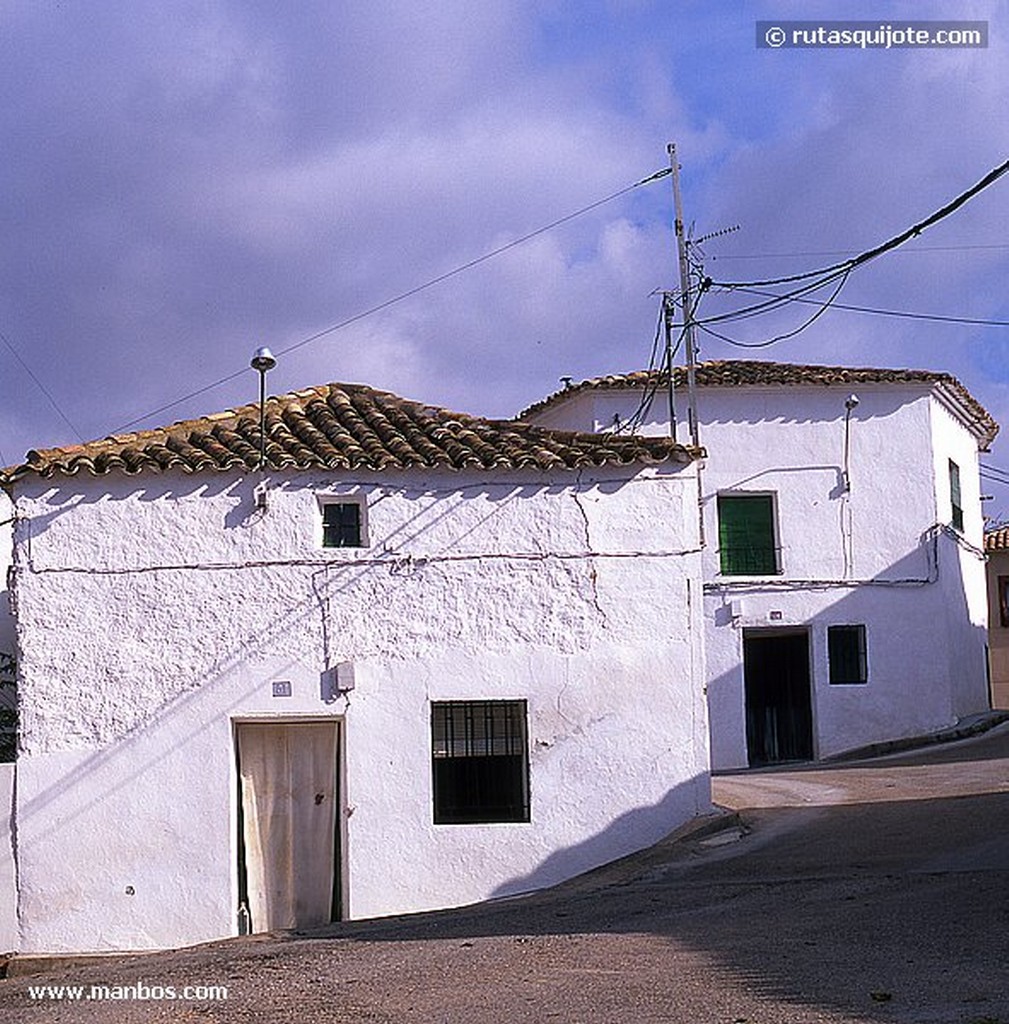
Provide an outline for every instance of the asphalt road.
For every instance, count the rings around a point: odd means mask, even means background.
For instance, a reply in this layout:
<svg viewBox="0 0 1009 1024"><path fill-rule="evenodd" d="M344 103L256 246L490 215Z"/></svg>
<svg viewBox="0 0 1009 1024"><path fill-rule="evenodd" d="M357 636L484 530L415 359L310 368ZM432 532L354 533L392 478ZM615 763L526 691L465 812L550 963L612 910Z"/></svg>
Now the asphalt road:
<svg viewBox="0 0 1009 1024"><path fill-rule="evenodd" d="M713 829L678 837L546 893L451 912L339 925L312 935L259 936L166 953L54 965L45 973L0 981L0 1020L7 1022L286 1021L383 1022L683 1022L687 1024L807 1024L811 1022L918 1022L932 1024L1009 1024L1009 724L975 739L896 757L827 768L751 773L716 778L715 798L731 810ZM172 1000L155 997L188 986L227 986L227 999ZM46 986L86 986L82 1001L56 997ZM147 998L87 999L92 985Z"/></svg>

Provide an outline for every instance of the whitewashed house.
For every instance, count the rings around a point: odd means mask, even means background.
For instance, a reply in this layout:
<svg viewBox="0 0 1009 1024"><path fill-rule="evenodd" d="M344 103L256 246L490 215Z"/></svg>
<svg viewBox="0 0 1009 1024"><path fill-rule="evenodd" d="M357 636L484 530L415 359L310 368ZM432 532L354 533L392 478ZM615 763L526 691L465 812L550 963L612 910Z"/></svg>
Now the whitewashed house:
<svg viewBox="0 0 1009 1024"><path fill-rule="evenodd" d="M16 515L12 591L16 613L21 720L15 802L19 937L21 952L143 949L187 944L238 933L449 906L548 885L653 842L710 805L695 452L666 439L569 434L454 414L358 385L326 385L268 400L266 468L258 472L258 405L70 448L33 452L5 477Z"/></svg>
<svg viewBox="0 0 1009 1024"><path fill-rule="evenodd" d="M707 453L696 498L704 526L705 639L712 764L715 769L824 757L865 745L939 729L989 706L985 659L986 595L978 458L999 429L990 416L959 382L945 373L737 361L701 363L696 374L699 438ZM524 420L557 429L670 434L666 374L640 372L589 380L556 393L523 413ZM682 438L687 404L685 380L677 369L674 394Z"/></svg>
<svg viewBox="0 0 1009 1024"><path fill-rule="evenodd" d="M986 531L984 539L987 556L988 606L989 623L989 662L991 701L994 708L1009 709L1009 526L1002 525Z"/></svg>

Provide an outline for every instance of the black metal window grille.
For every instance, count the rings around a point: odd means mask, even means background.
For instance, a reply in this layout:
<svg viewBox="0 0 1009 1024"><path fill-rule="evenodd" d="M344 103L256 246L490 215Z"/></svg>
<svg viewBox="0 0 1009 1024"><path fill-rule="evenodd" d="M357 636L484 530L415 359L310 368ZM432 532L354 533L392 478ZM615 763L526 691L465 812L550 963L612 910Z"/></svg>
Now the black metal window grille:
<svg viewBox="0 0 1009 1024"><path fill-rule="evenodd" d="M360 504L355 502L328 503L323 506L323 547L363 547L361 511Z"/></svg>
<svg viewBox="0 0 1009 1024"><path fill-rule="evenodd" d="M440 824L507 822L529 822L528 758L526 721L527 711L526 700L516 701L468 701L432 703L432 743L434 822Z"/></svg>
<svg viewBox="0 0 1009 1024"><path fill-rule="evenodd" d="M0 763L12 762L16 759L17 737L17 702L14 657L8 653L0 651Z"/></svg>
<svg viewBox="0 0 1009 1024"><path fill-rule="evenodd" d="M765 575L779 573L774 523L774 503L772 495L719 495L717 501L718 514L720 567L722 575Z"/></svg>
<svg viewBox="0 0 1009 1024"><path fill-rule="evenodd" d="M830 679L830 684L859 684L867 682L866 630L864 625L841 625L828 627L828 655Z"/></svg>

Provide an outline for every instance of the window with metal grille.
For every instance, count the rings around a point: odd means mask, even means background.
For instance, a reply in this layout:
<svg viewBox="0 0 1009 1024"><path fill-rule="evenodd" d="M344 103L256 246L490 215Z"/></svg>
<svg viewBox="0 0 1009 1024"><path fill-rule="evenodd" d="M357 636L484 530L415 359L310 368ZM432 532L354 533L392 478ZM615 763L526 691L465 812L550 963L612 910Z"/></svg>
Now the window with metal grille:
<svg viewBox="0 0 1009 1024"><path fill-rule="evenodd" d="M717 500L718 516L720 568L723 575L756 575L777 574L779 570L775 537L774 496L766 495L719 495Z"/></svg>
<svg viewBox="0 0 1009 1024"><path fill-rule="evenodd" d="M951 508L951 524L957 531L963 531L964 525L959 466L953 460L949 460L949 481Z"/></svg>
<svg viewBox="0 0 1009 1024"><path fill-rule="evenodd" d="M866 630L864 625L839 625L827 627L829 674L831 684L861 684L867 682Z"/></svg>
<svg viewBox="0 0 1009 1024"><path fill-rule="evenodd" d="M526 720L527 713L526 700L514 701L465 701L432 703L432 743L434 822L440 824L507 822L529 822L528 758Z"/></svg>
<svg viewBox="0 0 1009 1024"><path fill-rule="evenodd" d="M16 756L17 738L17 710L15 668L15 661L11 654L0 651L0 763L13 762Z"/></svg>
<svg viewBox="0 0 1009 1024"><path fill-rule="evenodd" d="M323 505L323 547L356 547L365 546L362 527L361 505L356 502L334 502Z"/></svg>

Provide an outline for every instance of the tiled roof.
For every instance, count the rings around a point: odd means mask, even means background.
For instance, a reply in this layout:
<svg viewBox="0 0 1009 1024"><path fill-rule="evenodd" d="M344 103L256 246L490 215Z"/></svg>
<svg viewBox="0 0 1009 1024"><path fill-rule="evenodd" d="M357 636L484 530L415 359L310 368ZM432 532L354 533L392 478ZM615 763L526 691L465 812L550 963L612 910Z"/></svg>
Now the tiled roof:
<svg viewBox="0 0 1009 1024"><path fill-rule="evenodd" d="M944 388L963 409L966 417L974 422L979 432L989 444L998 432L998 425L987 411L956 378L947 373L908 369L892 369L794 364L754 360L714 360L698 364L696 368L696 384L702 387L791 386L824 386L882 384L914 384ZM517 418L524 419L583 391L634 389L666 382L666 371L651 370L593 378L572 385L553 394L522 411ZM679 366L674 368L674 387L686 387L686 370Z"/></svg>
<svg viewBox="0 0 1009 1024"><path fill-rule="evenodd" d="M269 398L266 404L266 460L269 469L389 470L415 467L461 469L565 469L671 461L688 462L700 453L664 438L625 437L556 431L512 421L493 421L440 409L359 384L330 384ZM258 466L260 439L258 402L228 411L177 423L172 426L111 437L79 445L27 452L26 462L3 472L4 483L34 475L46 478L58 475L125 473L130 474L177 469L187 473L254 469Z"/></svg>
<svg viewBox="0 0 1009 1024"><path fill-rule="evenodd" d="M986 531L984 537L984 548L986 552L1003 551L1009 550L1009 526L1001 526Z"/></svg>

